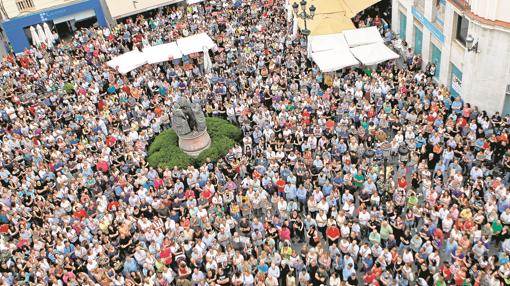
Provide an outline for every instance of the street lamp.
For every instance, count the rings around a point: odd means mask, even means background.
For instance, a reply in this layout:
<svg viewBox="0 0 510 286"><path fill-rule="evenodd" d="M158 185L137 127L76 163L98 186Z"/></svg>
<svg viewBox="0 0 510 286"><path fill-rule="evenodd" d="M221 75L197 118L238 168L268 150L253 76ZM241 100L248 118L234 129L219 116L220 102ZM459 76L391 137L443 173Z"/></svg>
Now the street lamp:
<svg viewBox="0 0 510 286"><path fill-rule="evenodd" d="M468 52L474 51L475 53L479 53L478 46L478 41L476 41L476 43L474 38L471 34L466 37L466 44Z"/></svg>
<svg viewBox="0 0 510 286"><path fill-rule="evenodd" d="M403 145L399 147L398 152L400 156L399 157L400 161L406 165L409 159L409 150L407 146Z"/></svg>
<svg viewBox="0 0 510 286"><path fill-rule="evenodd" d="M301 33L307 38L311 33L311 32L307 27L307 20L311 20L315 16L316 8L313 4L308 8L309 12L306 11L306 7L307 3L306 0L300 0L302 1L298 4L296 1L292 6L295 15L299 18L303 19L304 21L304 29L301 30ZM302 10L300 13L299 9L300 5Z"/></svg>
<svg viewBox="0 0 510 286"><path fill-rule="evenodd" d="M384 180L383 185L384 183L385 193L386 193L388 188L387 183L387 170L388 160L391 156L391 147L389 143L388 142L384 142L381 147L383 158L384 176Z"/></svg>

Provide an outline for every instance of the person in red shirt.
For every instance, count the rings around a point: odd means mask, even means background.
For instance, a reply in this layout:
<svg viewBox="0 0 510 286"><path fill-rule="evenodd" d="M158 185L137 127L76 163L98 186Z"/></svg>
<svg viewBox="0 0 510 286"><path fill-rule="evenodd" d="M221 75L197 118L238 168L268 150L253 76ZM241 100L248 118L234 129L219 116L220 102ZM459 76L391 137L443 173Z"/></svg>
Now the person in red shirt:
<svg viewBox="0 0 510 286"><path fill-rule="evenodd" d="M457 120L457 126L461 127L462 128L466 126L467 124L467 120L463 117L459 117Z"/></svg>
<svg viewBox="0 0 510 286"><path fill-rule="evenodd" d="M375 271L370 270L363 276L363 280L365 285L379 285L378 281L375 279L377 279L377 275L376 275Z"/></svg>
<svg viewBox="0 0 510 286"><path fill-rule="evenodd" d="M168 247L163 248L161 252L160 253L160 258L162 263L166 265L170 265L171 264L173 259L172 254L170 248L170 247L166 246Z"/></svg>
<svg viewBox="0 0 510 286"><path fill-rule="evenodd" d="M117 210L120 205L121 204L117 201L113 201L109 203L108 204L107 208L109 211L116 210Z"/></svg>
<svg viewBox="0 0 510 286"><path fill-rule="evenodd" d="M200 197L210 202L210 201L212 197L212 193L210 189L208 188L206 188L200 193Z"/></svg>
<svg viewBox="0 0 510 286"><path fill-rule="evenodd" d="M452 273L449 266L449 263L445 261L443 265L440 268L440 270L442 274L445 281L450 281L452 277Z"/></svg>
<svg viewBox="0 0 510 286"><path fill-rule="evenodd" d="M74 217L78 219L81 220L87 217L88 216L85 210L83 209L81 209L77 211L73 214L73 218Z"/></svg>
<svg viewBox="0 0 510 286"><path fill-rule="evenodd" d="M398 180L398 184L399 188L406 189L407 187L407 182L405 178L406 177L400 177Z"/></svg>
<svg viewBox="0 0 510 286"><path fill-rule="evenodd" d="M281 241L290 241L291 237L290 230L288 227L288 222L285 222L281 229L280 229L279 233L279 237Z"/></svg>
<svg viewBox="0 0 510 286"><path fill-rule="evenodd" d="M329 224L326 230L326 235L329 242L329 245L336 243L340 237L340 230L337 226L335 222L332 222L334 223Z"/></svg>
<svg viewBox="0 0 510 286"><path fill-rule="evenodd" d="M305 126L308 126L310 123L310 112L309 112L306 110L304 110L302 114L302 121Z"/></svg>
<svg viewBox="0 0 510 286"><path fill-rule="evenodd" d="M436 247L441 248L443 244L444 239L444 235L443 231L439 228L436 228L433 233L434 241L434 245L435 243Z"/></svg>
<svg viewBox="0 0 510 286"><path fill-rule="evenodd" d="M191 189L187 189L189 190L186 190L184 196L185 194L186 199L195 198L195 194L194 191L191 190Z"/></svg>
<svg viewBox="0 0 510 286"><path fill-rule="evenodd" d="M29 62L30 64L29 58L27 56L23 56L20 60L20 63L23 68L28 68L29 66Z"/></svg>
<svg viewBox="0 0 510 286"><path fill-rule="evenodd" d="M281 195L283 195L285 186L286 185L285 181L281 178L278 180L277 180L276 184L278 188L278 193Z"/></svg>

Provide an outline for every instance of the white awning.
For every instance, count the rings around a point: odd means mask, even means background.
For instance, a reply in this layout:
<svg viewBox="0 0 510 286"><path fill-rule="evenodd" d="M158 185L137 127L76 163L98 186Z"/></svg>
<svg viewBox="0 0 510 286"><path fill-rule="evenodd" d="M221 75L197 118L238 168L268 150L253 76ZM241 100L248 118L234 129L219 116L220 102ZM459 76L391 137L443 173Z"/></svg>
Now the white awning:
<svg viewBox="0 0 510 286"><path fill-rule="evenodd" d="M186 2L189 6L190 5L198 3L205 1L203 0L186 0Z"/></svg>
<svg viewBox="0 0 510 286"><path fill-rule="evenodd" d="M363 45L378 43L383 43L384 41L376 27L372 26L374 27L362 28L353 30L349 30L343 31L344 36L348 46L351 47L355 47Z"/></svg>
<svg viewBox="0 0 510 286"><path fill-rule="evenodd" d="M337 33L337 34L310 36L308 40L310 47L312 53L329 50L337 49L341 49L348 48L345 38L342 33Z"/></svg>
<svg viewBox="0 0 510 286"><path fill-rule="evenodd" d="M349 50L350 49L344 48L346 49L337 49L318 52L312 54L312 58L322 72L331 72L335 71L351 66L357 65L360 63L354 57Z"/></svg>
<svg viewBox="0 0 510 286"><path fill-rule="evenodd" d="M209 36L205 33L200 33L202 34L198 34L184 38L178 39L177 44L180 50L183 55L188 55L194 53L202 52L204 45L208 49L215 49L217 46Z"/></svg>
<svg viewBox="0 0 510 286"><path fill-rule="evenodd" d="M132 51L128 52L116 57L106 63L108 66L116 70L122 74L125 74L147 63L147 60L145 55L136 48Z"/></svg>
<svg viewBox="0 0 510 286"><path fill-rule="evenodd" d="M178 47L176 42L170 42L172 43L163 44L150 47L143 49L143 53L148 63L151 64L168 61L170 60L182 58L182 54Z"/></svg>
<svg viewBox="0 0 510 286"><path fill-rule="evenodd" d="M351 53L362 63L365 65L373 65L389 60L395 59L400 56L394 52L383 43L375 43L367 45L356 47L350 49Z"/></svg>

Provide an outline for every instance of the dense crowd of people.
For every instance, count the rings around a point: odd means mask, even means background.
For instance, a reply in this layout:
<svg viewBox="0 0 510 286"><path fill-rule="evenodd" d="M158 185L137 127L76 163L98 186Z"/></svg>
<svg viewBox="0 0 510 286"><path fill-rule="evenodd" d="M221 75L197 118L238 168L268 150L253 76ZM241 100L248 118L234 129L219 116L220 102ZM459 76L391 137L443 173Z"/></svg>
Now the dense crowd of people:
<svg viewBox="0 0 510 286"><path fill-rule="evenodd" d="M1 161L0 168L0 279L3 285L333 285L488 285L510 285L510 197L509 115L489 114L455 96L432 79L435 70L416 68L412 61L401 67L392 61L370 68L352 68L333 74L323 74L307 57L305 37L293 37L284 2L255 0L231 3L220 1L184 6L173 6L151 17L138 17L112 28L80 29L70 41L64 41L51 48L32 48L18 56L10 55L1 63L0 132ZM202 105L206 114L225 118L242 128L244 137L224 158L196 167L166 169L149 166L145 160L149 140L169 126L173 104L182 96ZM145 65L124 76L104 64L111 58L128 50L162 43L206 31L219 47L212 55L213 71L205 74L200 54L158 65ZM380 25L381 21L370 18L365 25ZM391 36L382 26L382 35Z"/></svg>

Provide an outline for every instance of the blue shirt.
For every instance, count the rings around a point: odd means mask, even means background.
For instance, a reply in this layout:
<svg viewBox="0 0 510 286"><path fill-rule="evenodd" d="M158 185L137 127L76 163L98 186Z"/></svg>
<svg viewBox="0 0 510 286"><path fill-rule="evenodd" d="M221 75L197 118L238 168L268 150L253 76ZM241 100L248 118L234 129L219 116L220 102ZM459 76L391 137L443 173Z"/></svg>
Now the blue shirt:
<svg viewBox="0 0 510 286"><path fill-rule="evenodd" d="M330 184L326 184L328 185L323 185L322 190L322 191L325 196L329 196L330 195L333 188L334 187Z"/></svg>
<svg viewBox="0 0 510 286"><path fill-rule="evenodd" d="M305 201L307 198L307 192L305 188L298 188L296 192L297 198L301 201Z"/></svg>
<svg viewBox="0 0 510 286"><path fill-rule="evenodd" d="M296 189L294 185L288 184L286 186L285 184L284 191L286 195L286 198L289 200L296 199L297 194L296 193Z"/></svg>

